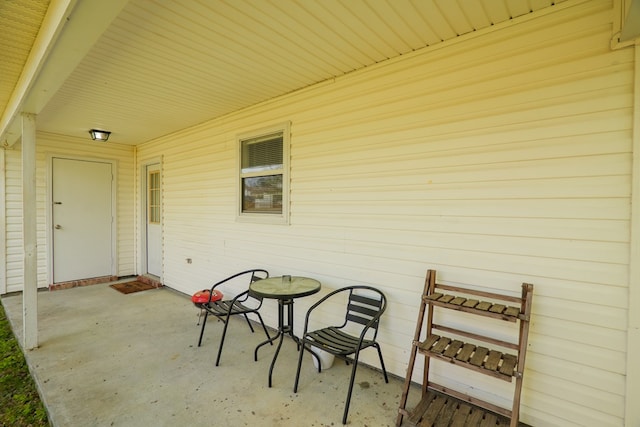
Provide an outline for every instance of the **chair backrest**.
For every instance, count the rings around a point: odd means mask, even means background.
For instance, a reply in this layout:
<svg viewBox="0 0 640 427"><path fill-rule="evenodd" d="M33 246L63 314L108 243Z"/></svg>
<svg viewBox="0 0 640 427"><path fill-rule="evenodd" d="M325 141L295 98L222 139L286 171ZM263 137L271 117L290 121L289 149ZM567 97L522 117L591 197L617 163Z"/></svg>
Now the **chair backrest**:
<svg viewBox="0 0 640 427"><path fill-rule="evenodd" d="M252 273L250 281L250 283L254 283L254 282L259 280L268 278L269 276L268 272L266 270L258 269L253 269L255 270L250 270Z"/></svg>
<svg viewBox="0 0 640 427"><path fill-rule="evenodd" d="M248 288L250 284L258 280L270 277L268 271L261 269L250 269L232 275L224 279L219 281L212 286L210 290L212 292L219 286L225 284L234 280L242 276L245 278L250 275L249 280ZM236 300L243 301L247 299L249 292L246 288L238 294L232 299ZM251 297L262 301L262 299L254 295L250 295ZM228 298L229 301L233 298ZM233 295L233 292L230 293Z"/></svg>
<svg viewBox="0 0 640 427"><path fill-rule="evenodd" d="M385 294L373 287L361 285L346 287L350 290L345 323L354 322L364 326L368 325L370 330L373 330L373 337L376 338L380 317L386 308L386 299Z"/></svg>
<svg viewBox="0 0 640 427"><path fill-rule="evenodd" d="M265 279L269 277L269 273L265 270L261 269L253 269L255 270L250 270L246 272L252 272L249 284L251 284L259 280ZM247 294L247 296L252 298L261 302L264 299L251 291L249 290Z"/></svg>

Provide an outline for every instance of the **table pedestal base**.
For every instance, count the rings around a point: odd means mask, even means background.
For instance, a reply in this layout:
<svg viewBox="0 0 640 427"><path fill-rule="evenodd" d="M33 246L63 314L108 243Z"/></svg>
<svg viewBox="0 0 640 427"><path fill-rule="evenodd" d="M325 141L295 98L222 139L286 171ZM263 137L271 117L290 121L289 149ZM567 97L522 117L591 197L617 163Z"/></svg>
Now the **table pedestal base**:
<svg viewBox="0 0 640 427"><path fill-rule="evenodd" d="M293 316L293 307L294 299L278 299L278 330L275 336L259 344L256 348L254 354L254 360L257 361L258 350L265 345L271 343L277 339L279 339L279 341L270 366L268 383L269 387L272 387L272 373L285 335L289 335L296 343L298 352L300 347L300 339L294 335L293 328L294 319ZM285 306L287 309L287 324L284 323L284 316Z"/></svg>
<svg viewBox="0 0 640 427"><path fill-rule="evenodd" d="M278 329L276 335L257 345L254 352L254 360L257 361L258 351L261 347L267 344L273 344L274 340L278 340L278 344L274 354L270 365L268 385L272 388L272 373L283 342L284 336L289 335L296 343L298 352L300 351L301 341L294 333L294 311L293 309L294 299L314 294L320 290L321 285L319 281L310 278L294 276L284 276L280 277L275 277L259 280L250 285L250 290L255 294L263 298L278 299ZM313 356L319 361L319 357L312 352ZM285 307L287 313L286 324L285 321Z"/></svg>

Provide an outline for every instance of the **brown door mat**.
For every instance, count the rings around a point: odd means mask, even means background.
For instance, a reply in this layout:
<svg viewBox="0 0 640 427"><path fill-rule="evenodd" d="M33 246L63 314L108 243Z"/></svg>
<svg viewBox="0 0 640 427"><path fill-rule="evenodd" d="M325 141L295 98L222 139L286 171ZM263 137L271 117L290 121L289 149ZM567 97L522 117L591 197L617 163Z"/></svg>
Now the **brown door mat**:
<svg viewBox="0 0 640 427"><path fill-rule="evenodd" d="M113 284L109 286L124 294L128 294L136 292L143 291L157 288L153 285L149 284L138 281L132 281L128 282Z"/></svg>

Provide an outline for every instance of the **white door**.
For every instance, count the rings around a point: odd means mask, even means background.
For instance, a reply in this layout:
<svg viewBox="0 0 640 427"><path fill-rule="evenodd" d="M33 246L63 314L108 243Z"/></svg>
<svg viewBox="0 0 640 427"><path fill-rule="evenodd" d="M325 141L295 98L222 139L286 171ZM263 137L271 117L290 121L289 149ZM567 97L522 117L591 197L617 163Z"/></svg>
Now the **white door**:
<svg viewBox="0 0 640 427"><path fill-rule="evenodd" d="M112 164L103 162L52 158L52 190L53 260L53 282L57 283L75 280L112 275L112 246L112 230L113 224L112 211Z"/></svg>
<svg viewBox="0 0 640 427"><path fill-rule="evenodd" d="M145 211L146 223L146 256L147 272L161 278L162 258L162 249L161 200L161 181L160 166L158 163L146 166L146 207Z"/></svg>

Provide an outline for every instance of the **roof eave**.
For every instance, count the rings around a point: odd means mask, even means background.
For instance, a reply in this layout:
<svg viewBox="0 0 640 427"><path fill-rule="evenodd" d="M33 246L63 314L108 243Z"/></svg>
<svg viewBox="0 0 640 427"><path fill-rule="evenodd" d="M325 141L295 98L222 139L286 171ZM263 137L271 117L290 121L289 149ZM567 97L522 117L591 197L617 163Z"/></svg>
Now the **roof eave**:
<svg viewBox="0 0 640 427"><path fill-rule="evenodd" d="M21 133L21 123L18 119L21 113L38 114L49 101L106 29L129 0L92 1L64 0L52 0L26 64L0 121L0 141L6 147L10 147L19 140Z"/></svg>

